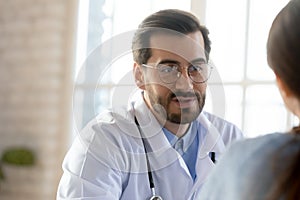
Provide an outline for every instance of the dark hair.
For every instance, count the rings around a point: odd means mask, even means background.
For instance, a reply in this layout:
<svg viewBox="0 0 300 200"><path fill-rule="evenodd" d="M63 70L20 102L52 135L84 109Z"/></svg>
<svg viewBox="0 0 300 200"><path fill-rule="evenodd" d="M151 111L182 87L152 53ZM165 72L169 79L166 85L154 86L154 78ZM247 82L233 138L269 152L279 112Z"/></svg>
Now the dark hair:
<svg viewBox="0 0 300 200"><path fill-rule="evenodd" d="M299 76L300 72L300 0L292 0L282 9L276 17L271 27L267 44L267 53L268 61L269 65L273 70L281 79L293 94L297 96L300 100L300 80Z"/></svg>
<svg viewBox="0 0 300 200"><path fill-rule="evenodd" d="M167 10L162 10L155 13L149 16L145 19L141 23L136 31L132 41L132 47L133 57L134 61L140 64L146 63L151 56L151 48L149 48L149 44L150 38L154 33L160 32L164 30L169 30L183 34L194 33L192 32L201 31L204 40L205 50L205 54L208 61L211 48L211 44L210 40L208 36L209 32L205 26L201 26L199 20L195 16L188 12L180 10L174 9L165 9Z"/></svg>
<svg viewBox="0 0 300 200"><path fill-rule="evenodd" d="M300 72L300 0L291 0L279 13L274 20L270 30L267 45L267 54L269 66L271 67L277 76L279 76L289 90L300 100L300 80L299 76ZM279 176L278 180L274 184L269 194L268 199L271 200L279 199L283 198L289 200L300 199L300 157L300 151L298 151L286 161L285 162L289 163ZM291 143L296 142L297 138L299 139L300 128L298 127L292 130L292 134L297 134L297 137ZM275 162L276 158L274 158Z"/></svg>

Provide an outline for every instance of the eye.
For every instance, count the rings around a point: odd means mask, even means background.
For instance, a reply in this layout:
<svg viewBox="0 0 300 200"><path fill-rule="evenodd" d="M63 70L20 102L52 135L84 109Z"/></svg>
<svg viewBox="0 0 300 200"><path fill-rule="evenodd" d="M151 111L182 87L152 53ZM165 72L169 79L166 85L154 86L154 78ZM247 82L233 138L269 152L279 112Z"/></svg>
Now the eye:
<svg viewBox="0 0 300 200"><path fill-rule="evenodd" d="M175 71L177 71L178 66L175 64L162 64L158 65L158 68L160 72L165 73L171 73Z"/></svg>
<svg viewBox="0 0 300 200"><path fill-rule="evenodd" d="M198 63L194 64L190 66L189 67L188 69L189 73L198 72L202 73L202 72L206 71L207 65L206 63Z"/></svg>

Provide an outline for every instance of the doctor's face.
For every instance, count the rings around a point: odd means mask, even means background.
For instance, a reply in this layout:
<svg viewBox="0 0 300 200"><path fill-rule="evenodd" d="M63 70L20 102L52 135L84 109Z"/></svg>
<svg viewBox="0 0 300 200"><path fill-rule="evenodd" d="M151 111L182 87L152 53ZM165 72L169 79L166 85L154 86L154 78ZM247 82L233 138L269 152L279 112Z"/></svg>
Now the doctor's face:
<svg viewBox="0 0 300 200"><path fill-rule="evenodd" d="M143 73L142 81L143 80L144 97L147 104L154 114L163 120L178 124L184 124L189 123L196 119L202 110L205 103L206 82L197 83L190 78L193 73L193 66L205 66L206 60L204 49L204 43L201 31L182 36L161 34L152 36L150 40L151 52L151 56L145 64L140 66ZM177 69L170 77L170 69L175 67ZM168 75L164 74L168 71Z"/></svg>

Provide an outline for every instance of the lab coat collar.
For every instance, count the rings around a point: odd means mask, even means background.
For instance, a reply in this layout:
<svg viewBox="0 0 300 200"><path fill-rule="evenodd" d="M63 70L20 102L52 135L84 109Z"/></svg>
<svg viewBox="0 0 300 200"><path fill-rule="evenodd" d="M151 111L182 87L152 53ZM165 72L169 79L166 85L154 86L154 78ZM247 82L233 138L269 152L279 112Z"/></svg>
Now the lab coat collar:
<svg viewBox="0 0 300 200"><path fill-rule="evenodd" d="M201 144L200 151L199 149L198 155L198 159L202 159L207 156L210 152L220 153L224 152L225 148L225 145L223 141L220 133L214 125L209 121L204 112L202 112L198 118L198 119L202 126L204 126L207 131L206 135L203 141L204 142L200 142Z"/></svg>
<svg viewBox="0 0 300 200"><path fill-rule="evenodd" d="M197 177L192 191L197 188L204 182L207 176L215 165L212 161L209 155L210 152L214 152L218 154L222 154L225 150L225 145L222 138L220 133L217 129L212 123L206 116L205 112L202 112L198 118L198 120L203 127L205 127L206 131L207 131L205 137L203 141L200 141L200 137L199 139L200 143L199 144L200 147L198 153L198 157L196 165Z"/></svg>
<svg viewBox="0 0 300 200"><path fill-rule="evenodd" d="M143 96L141 93L141 98L138 98L134 103L133 101L130 108L134 118L135 116L138 121L140 127L143 132L143 137L147 138L146 139L154 137L162 132L162 127L157 120L144 101Z"/></svg>

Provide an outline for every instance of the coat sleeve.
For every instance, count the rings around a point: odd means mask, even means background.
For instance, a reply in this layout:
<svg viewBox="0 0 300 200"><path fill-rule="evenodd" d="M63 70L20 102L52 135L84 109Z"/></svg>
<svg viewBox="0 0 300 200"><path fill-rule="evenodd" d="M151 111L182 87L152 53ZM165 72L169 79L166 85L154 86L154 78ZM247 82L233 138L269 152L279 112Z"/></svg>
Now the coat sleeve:
<svg viewBox="0 0 300 200"><path fill-rule="evenodd" d="M114 160L108 153L106 159L101 159L98 152L94 152L95 148L90 148L90 145L85 145L88 143L81 137L77 137L68 152L64 160L63 165L63 174L60 181L57 192L57 200L71 199L82 200L89 199L87 200L100 199L119 199L122 191L122 173L110 165L114 162L107 160ZM97 145L99 150L99 151L103 150L101 146Z"/></svg>

